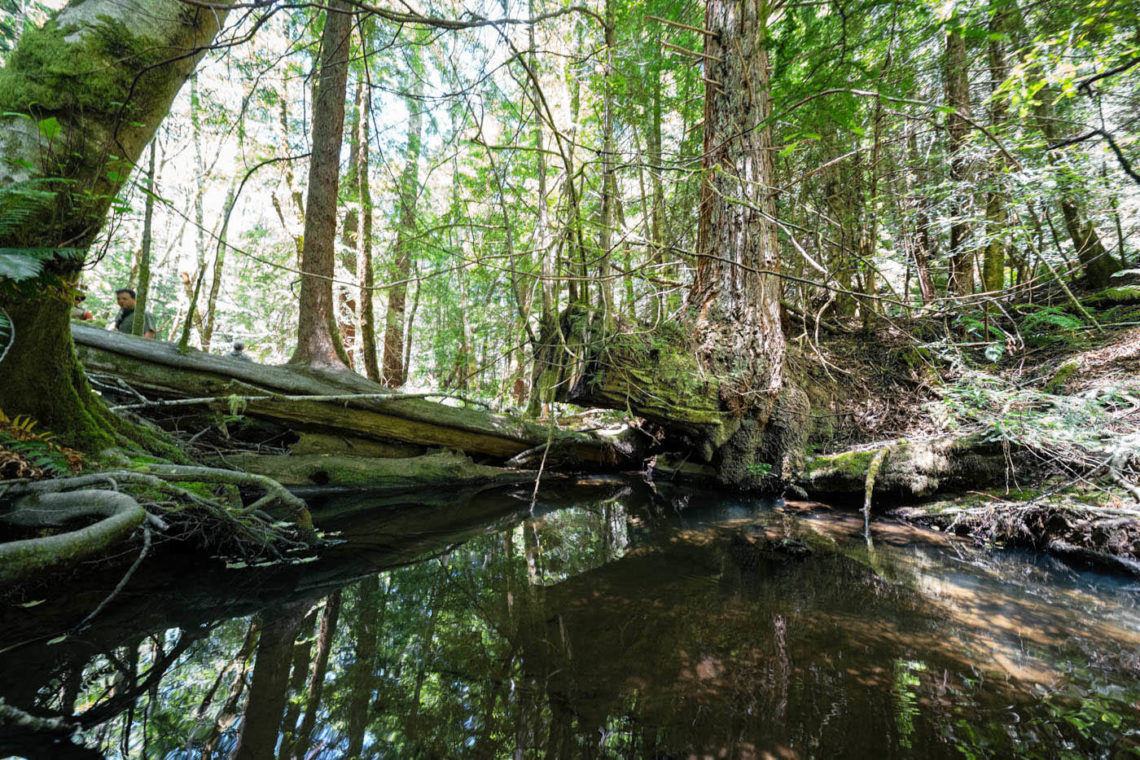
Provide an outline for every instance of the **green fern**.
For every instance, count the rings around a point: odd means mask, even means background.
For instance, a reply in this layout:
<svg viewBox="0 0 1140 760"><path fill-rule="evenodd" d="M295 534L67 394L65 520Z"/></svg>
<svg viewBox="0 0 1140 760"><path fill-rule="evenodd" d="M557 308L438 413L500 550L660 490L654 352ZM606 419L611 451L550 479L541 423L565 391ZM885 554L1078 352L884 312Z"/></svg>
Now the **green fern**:
<svg viewBox="0 0 1140 760"><path fill-rule="evenodd" d="M0 188L0 239L16 235L38 216L49 210L56 198L57 192L43 187L56 180L41 178L18 183L6 188Z"/></svg>
<svg viewBox="0 0 1140 760"><path fill-rule="evenodd" d="M1044 307L1026 316L1022 324L1022 329L1028 333L1039 333L1055 331L1073 332L1084 325L1079 319L1067 313L1059 307Z"/></svg>
<svg viewBox="0 0 1140 760"><path fill-rule="evenodd" d="M2 362L13 342L14 336L13 325L10 317L4 309L0 306L0 362Z"/></svg>

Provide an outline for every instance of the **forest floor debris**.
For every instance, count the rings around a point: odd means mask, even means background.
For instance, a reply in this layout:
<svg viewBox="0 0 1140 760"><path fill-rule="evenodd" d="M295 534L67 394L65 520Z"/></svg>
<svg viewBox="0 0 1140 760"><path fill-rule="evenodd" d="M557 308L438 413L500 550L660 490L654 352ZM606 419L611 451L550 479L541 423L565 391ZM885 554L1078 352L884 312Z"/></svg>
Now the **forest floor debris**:
<svg viewBox="0 0 1140 760"><path fill-rule="evenodd" d="M1021 320L1004 328L1005 341L970 339L997 336L957 332L928 322L907 325L908 332L891 325L873 335L872 347L859 350L845 333L819 344L829 364L844 366L842 401L834 406L860 439L838 436L809 461L799 484L816 498L862 497L864 474L871 459L888 442L906 440L905 446L893 443L876 486L876 506L895 505L892 515L922 525L971 537L988 546L1024 546L1049 552L1073 562L1140 575L1140 380L1140 331L1135 307L1113 304L1094 313L1103 331L1090 330L1059 306L1023 304L1012 310Z"/></svg>

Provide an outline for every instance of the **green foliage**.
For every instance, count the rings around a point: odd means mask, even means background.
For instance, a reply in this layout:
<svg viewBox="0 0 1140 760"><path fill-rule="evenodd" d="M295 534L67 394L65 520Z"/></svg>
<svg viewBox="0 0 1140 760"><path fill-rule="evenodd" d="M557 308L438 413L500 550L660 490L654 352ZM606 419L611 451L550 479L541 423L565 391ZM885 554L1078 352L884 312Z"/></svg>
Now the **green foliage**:
<svg viewBox="0 0 1140 760"><path fill-rule="evenodd" d="M1021 328L1028 337L1046 337L1058 331L1069 334L1085 325L1081 320L1073 316L1060 307L1050 306L1038 308L1026 315L1021 324Z"/></svg>

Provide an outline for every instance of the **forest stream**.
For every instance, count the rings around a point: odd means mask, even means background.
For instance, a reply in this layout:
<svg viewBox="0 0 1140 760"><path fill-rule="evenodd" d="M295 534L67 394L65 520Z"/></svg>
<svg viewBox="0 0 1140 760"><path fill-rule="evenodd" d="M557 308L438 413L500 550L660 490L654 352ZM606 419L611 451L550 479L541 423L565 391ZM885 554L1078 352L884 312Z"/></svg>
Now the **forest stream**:
<svg viewBox="0 0 1140 760"><path fill-rule="evenodd" d="M1077 570L1043 554L983 550L957 539L883 520L872 522L869 538L858 515L824 507L606 477L547 486L533 499L530 487L383 497L314 491L308 499L318 525L340 542L312 561L249 568L170 553L145 566L85 630L61 639L63 631L108 594L120 576L85 577L68 600L38 604L34 597L3 609L0 690L7 704L41 720L34 730L6 726L0 753L38 758L645 757L805 758L810 757L1120 757L1140 755L1140 586L1134 580Z"/></svg>

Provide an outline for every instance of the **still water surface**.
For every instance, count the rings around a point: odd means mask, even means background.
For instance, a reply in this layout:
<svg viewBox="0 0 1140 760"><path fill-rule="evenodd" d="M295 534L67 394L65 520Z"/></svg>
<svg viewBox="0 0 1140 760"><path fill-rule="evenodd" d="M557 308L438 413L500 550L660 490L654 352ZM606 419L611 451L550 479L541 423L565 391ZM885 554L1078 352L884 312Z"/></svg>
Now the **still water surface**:
<svg viewBox="0 0 1140 760"><path fill-rule="evenodd" d="M0 731L0 754L50 758L446 758L1140 757L1140 584L1076 570L1043 556L990 552L883 521L874 526L870 546L851 514L666 486L602 481L546 488L533 509L526 490L389 497L321 496L313 505L344 542L313 563L230 569L191 558L146 565L134 583L83 634L49 644L83 609L91 609L117 581L111 576L62 605L9 606L0 621L0 695L37 717L61 717L84 728L78 743L10 727Z"/></svg>

